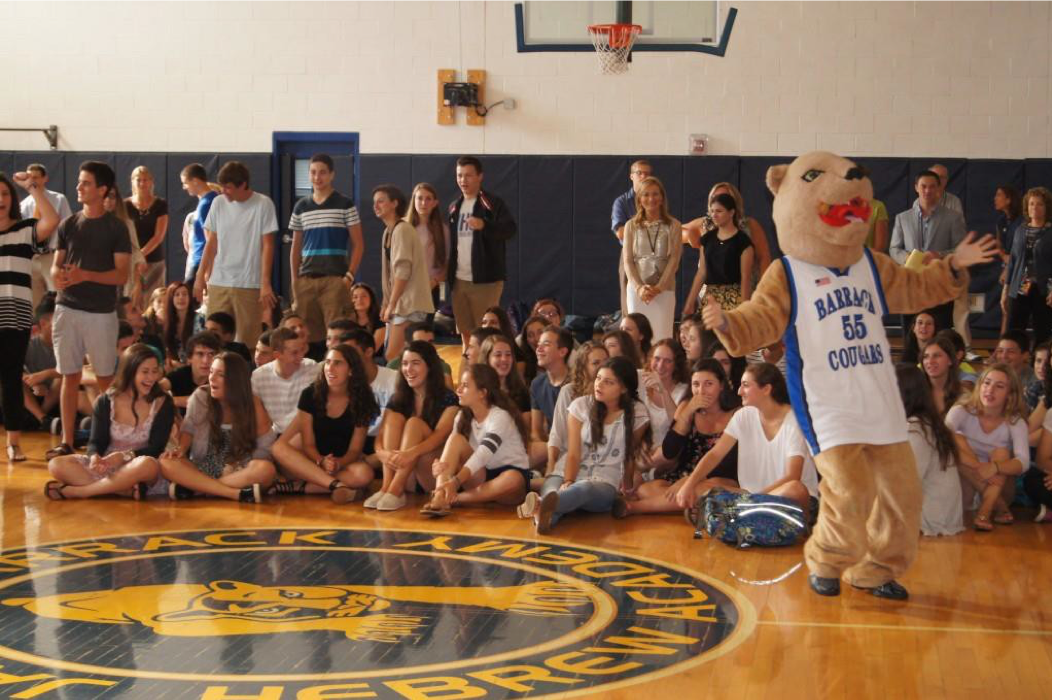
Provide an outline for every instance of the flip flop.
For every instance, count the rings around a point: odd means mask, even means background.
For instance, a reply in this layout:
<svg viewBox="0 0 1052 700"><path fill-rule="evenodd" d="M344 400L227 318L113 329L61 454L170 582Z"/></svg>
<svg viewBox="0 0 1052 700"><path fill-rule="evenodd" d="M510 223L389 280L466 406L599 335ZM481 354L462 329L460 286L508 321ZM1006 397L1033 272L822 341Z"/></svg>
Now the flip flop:
<svg viewBox="0 0 1052 700"><path fill-rule="evenodd" d="M974 529L981 532L988 532L993 531L994 527L988 516L976 515L973 522Z"/></svg>
<svg viewBox="0 0 1052 700"><path fill-rule="evenodd" d="M992 519L994 523L1002 525L1012 525L1015 521L1014 517L1010 511L1005 511L995 515Z"/></svg>
<svg viewBox="0 0 1052 700"><path fill-rule="evenodd" d="M26 455L21 450L19 445L7 445L7 456L10 463L22 462L27 460Z"/></svg>
<svg viewBox="0 0 1052 700"><path fill-rule="evenodd" d="M60 443L60 444L48 450L45 454L47 460L53 459L57 457L71 455L75 452L72 446L66 443Z"/></svg>
<svg viewBox="0 0 1052 700"><path fill-rule="evenodd" d="M62 492L66 485L59 481L51 480L46 483L44 489L44 494L46 498L53 501L66 500L66 498Z"/></svg>
<svg viewBox="0 0 1052 700"><path fill-rule="evenodd" d="M420 509L420 513L425 516L433 518L438 518L445 517L451 514L452 510L449 504L435 504L435 496L433 495L431 500L430 500Z"/></svg>

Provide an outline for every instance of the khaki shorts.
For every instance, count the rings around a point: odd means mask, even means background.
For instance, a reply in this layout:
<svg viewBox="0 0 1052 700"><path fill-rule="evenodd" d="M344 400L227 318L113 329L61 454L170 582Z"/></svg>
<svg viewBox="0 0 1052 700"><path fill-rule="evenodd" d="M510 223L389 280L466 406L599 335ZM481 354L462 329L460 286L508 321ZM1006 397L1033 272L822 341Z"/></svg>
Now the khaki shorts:
<svg viewBox="0 0 1052 700"><path fill-rule="evenodd" d="M65 375L82 373L85 355L89 357L96 375L102 377L114 376L117 362L117 350L118 320L115 312L105 313L94 313L70 308L60 304L56 308L53 319L53 339L58 373Z"/></svg>
<svg viewBox="0 0 1052 700"><path fill-rule="evenodd" d="M244 344L249 348L250 352L254 351L258 338L262 333L262 315L260 303L260 290L256 288L239 288L219 286L208 284L208 313L225 312L234 317L236 324L236 341Z"/></svg>
<svg viewBox="0 0 1052 700"><path fill-rule="evenodd" d="M309 342L320 342L325 340L327 325L333 320L350 316L351 304L350 292L344 278L335 276L317 277L297 277L293 289L293 309L302 316L309 330Z"/></svg>
<svg viewBox="0 0 1052 700"><path fill-rule="evenodd" d="M457 279L452 283L452 305L458 331L462 334L466 335L479 326L482 317L486 309L499 304L503 288L504 282L500 281L491 283L475 283Z"/></svg>

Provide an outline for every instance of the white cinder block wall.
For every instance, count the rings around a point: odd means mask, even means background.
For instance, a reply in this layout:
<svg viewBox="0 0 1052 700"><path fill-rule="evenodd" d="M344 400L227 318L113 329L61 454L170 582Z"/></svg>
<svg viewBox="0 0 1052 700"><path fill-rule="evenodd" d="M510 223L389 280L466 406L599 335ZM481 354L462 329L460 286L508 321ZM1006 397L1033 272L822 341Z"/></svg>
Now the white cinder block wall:
<svg viewBox="0 0 1052 700"><path fill-rule="evenodd" d="M364 152L461 153L684 154L690 132L708 133L714 154L792 154L820 147L852 155L1011 158L1052 156L1049 124L1052 18L1048 2L733 2L740 10L727 55L639 53L626 77L598 77L592 54L522 54L516 53L512 2L88 2L3 2L6 86L0 104L0 125L9 126L60 125L62 150L270 151L272 130L358 130ZM486 69L489 77L487 101L514 96L517 110L494 109L484 128L466 126L462 109L455 127L436 125L436 69ZM44 149L42 135L0 133L0 149Z"/></svg>

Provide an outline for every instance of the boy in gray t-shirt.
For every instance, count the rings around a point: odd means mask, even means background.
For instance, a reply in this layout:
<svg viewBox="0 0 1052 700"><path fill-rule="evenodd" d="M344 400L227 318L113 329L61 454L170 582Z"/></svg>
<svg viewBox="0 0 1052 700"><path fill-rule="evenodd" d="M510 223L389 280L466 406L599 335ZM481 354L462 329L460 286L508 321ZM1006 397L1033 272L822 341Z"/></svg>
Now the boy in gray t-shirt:
<svg viewBox="0 0 1052 700"><path fill-rule="evenodd" d="M99 392L104 392L110 386L116 364L117 326L116 306L119 290L127 280L130 263L131 244L128 228L106 208L106 198L115 198L115 173L106 163L86 160L80 167L77 189L78 200L83 206L82 211L63 221L59 228L58 246L52 268L52 274L58 294L53 329L57 368L62 377L61 407L62 443L46 453L48 459L73 453L77 400L85 356L89 358L96 373Z"/></svg>

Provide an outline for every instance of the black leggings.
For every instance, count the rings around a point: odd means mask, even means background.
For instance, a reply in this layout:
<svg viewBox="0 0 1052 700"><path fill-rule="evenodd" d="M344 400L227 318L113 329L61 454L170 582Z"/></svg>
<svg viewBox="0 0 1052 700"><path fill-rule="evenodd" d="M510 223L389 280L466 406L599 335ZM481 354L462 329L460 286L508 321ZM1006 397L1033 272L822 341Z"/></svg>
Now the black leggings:
<svg viewBox="0 0 1052 700"><path fill-rule="evenodd" d="M7 431L21 431L25 424L25 414L22 378L26 352L30 336L30 330L0 329L0 390L2 390L2 408L5 427Z"/></svg>
<svg viewBox="0 0 1052 700"><path fill-rule="evenodd" d="M1045 505L1048 508L1052 509L1052 492L1045 486L1044 481L1046 474L1041 469L1031 466L1024 476L1024 489L1029 498L1036 503Z"/></svg>
<svg viewBox="0 0 1052 700"><path fill-rule="evenodd" d="M1042 285L1034 284L1028 294L1009 299L1008 328L1026 330L1027 323L1032 321L1034 342L1035 346L1049 339L1052 334L1052 307L1048 306L1045 296L1041 292Z"/></svg>

